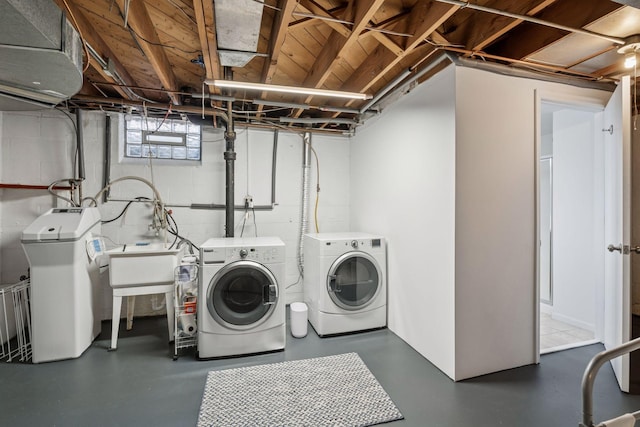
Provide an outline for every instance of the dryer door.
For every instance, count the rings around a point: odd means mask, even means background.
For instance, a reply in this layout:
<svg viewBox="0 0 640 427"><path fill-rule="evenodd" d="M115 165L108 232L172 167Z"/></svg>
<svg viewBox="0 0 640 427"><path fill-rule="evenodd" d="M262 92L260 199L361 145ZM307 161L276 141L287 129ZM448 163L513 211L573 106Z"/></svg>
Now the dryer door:
<svg viewBox="0 0 640 427"><path fill-rule="evenodd" d="M279 296L277 282L270 270L260 263L247 260L242 260L228 264L218 271L211 280L206 297L208 310L212 317L220 324L233 329L243 330L252 328L267 320L274 310Z"/></svg>
<svg viewBox="0 0 640 427"><path fill-rule="evenodd" d="M364 308L372 302L380 291L382 284L382 274L379 266L375 259L364 252L355 251L346 253L336 259L329 269L327 280L327 291L332 301L339 307L346 310L358 310Z"/></svg>

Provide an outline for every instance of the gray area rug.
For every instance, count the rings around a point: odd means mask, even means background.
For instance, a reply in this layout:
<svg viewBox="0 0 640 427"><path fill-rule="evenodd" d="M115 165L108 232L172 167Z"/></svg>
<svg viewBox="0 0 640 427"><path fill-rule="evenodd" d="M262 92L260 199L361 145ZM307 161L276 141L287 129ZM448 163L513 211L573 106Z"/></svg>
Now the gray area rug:
<svg viewBox="0 0 640 427"><path fill-rule="evenodd" d="M340 355L209 372L198 419L198 427L213 426L233 427L238 426L302 426L317 427L326 426L363 427L403 419L402 415L373 375L355 352Z"/></svg>

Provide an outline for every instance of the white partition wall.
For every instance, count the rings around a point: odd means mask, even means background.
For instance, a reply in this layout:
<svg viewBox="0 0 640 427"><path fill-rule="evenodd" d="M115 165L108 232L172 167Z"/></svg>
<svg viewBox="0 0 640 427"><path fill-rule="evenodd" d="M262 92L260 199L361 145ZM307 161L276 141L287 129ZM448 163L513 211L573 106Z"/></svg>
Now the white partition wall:
<svg viewBox="0 0 640 427"><path fill-rule="evenodd" d="M389 327L452 379L459 380L537 362L536 330L536 168L539 152L536 142L535 107L537 90L607 100L607 92L496 74L475 69L449 67L391 106L357 133L351 146L351 228L385 234L389 241Z"/></svg>
<svg viewBox="0 0 640 427"><path fill-rule="evenodd" d="M358 130L351 146L351 229L384 235L388 242L389 328L417 350L450 377L455 376L454 353L454 338L455 288L454 284L455 142L454 67L449 67L388 108L380 117Z"/></svg>

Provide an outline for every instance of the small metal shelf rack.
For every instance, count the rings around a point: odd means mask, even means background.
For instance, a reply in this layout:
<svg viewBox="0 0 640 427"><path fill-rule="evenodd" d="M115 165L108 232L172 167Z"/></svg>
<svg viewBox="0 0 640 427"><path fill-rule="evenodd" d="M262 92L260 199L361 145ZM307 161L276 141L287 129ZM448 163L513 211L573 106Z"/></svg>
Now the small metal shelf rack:
<svg viewBox="0 0 640 427"><path fill-rule="evenodd" d="M191 347L195 347L197 343L197 318L196 313L198 285L198 266L195 264L184 264L176 267L174 275L175 277L175 284L174 303L175 307L174 336L174 351L173 360L177 360L179 355L179 349Z"/></svg>

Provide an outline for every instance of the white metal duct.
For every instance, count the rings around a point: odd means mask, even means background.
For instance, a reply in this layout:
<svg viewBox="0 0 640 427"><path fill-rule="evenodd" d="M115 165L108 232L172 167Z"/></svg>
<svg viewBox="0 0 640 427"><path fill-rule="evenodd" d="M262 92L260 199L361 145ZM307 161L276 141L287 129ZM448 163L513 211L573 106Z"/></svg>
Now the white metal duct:
<svg viewBox="0 0 640 427"><path fill-rule="evenodd" d="M254 0L214 0L215 10L216 32L219 58L222 66L243 67L257 55L257 50L263 11L263 4Z"/></svg>
<svg viewBox="0 0 640 427"><path fill-rule="evenodd" d="M0 86L0 110L32 110L52 107L78 92L82 86L82 44L76 31L67 20L60 9L50 0L0 0Z"/></svg>

